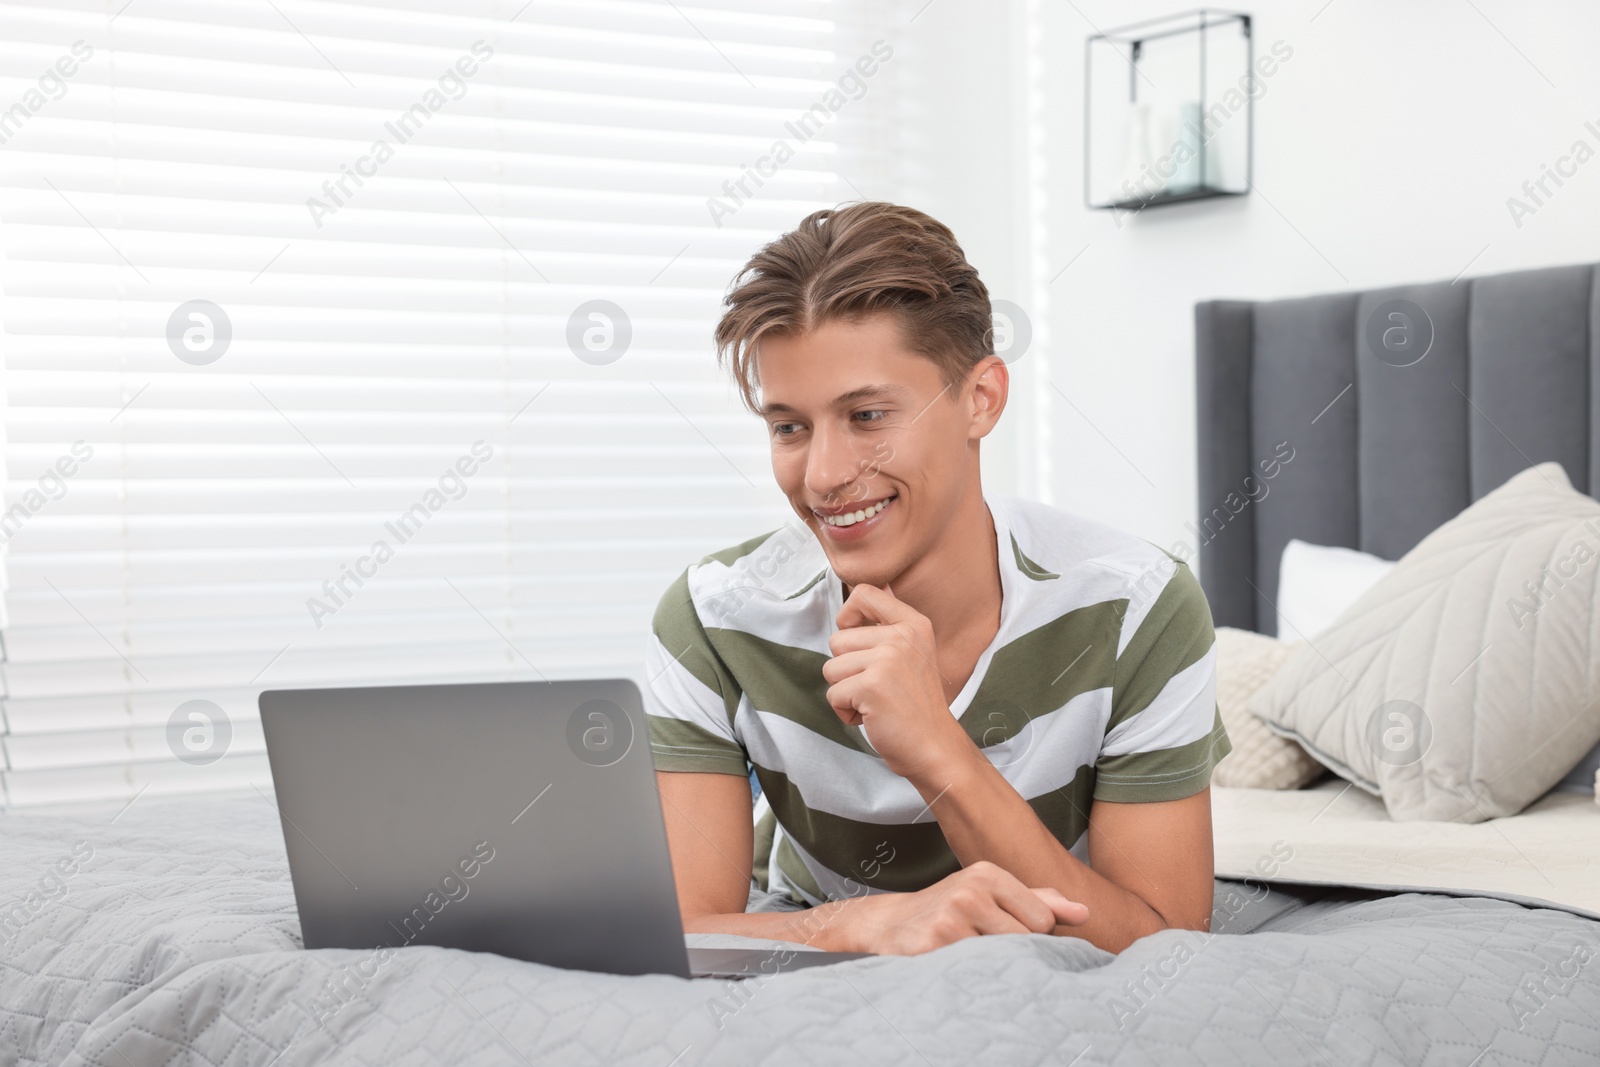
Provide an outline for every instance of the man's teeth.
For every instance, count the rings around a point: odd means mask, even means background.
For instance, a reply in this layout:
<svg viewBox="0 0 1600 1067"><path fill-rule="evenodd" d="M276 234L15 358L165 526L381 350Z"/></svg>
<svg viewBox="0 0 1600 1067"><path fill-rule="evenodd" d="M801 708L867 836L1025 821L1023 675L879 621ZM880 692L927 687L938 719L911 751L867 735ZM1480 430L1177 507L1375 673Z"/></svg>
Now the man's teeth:
<svg viewBox="0 0 1600 1067"><path fill-rule="evenodd" d="M872 517L882 511L894 497L886 498L867 508L837 515L825 515L821 516L823 522L829 525L839 527L849 526Z"/></svg>

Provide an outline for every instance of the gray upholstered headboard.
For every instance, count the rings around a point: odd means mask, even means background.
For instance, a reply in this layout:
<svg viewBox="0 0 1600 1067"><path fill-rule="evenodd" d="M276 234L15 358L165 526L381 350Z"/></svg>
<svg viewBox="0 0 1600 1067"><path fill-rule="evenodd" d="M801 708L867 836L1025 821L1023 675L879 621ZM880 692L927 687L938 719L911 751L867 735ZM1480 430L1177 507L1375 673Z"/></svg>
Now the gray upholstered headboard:
<svg viewBox="0 0 1600 1067"><path fill-rule="evenodd" d="M1201 579L1217 624L1275 633L1278 561L1289 539L1354 548L1396 560L1434 528L1526 466L1549 460L1561 462L1574 486L1600 497L1600 268L1582 265L1353 293L1262 302L1210 301L1196 305L1196 342L1200 513L1192 534L1199 543Z"/></svg>

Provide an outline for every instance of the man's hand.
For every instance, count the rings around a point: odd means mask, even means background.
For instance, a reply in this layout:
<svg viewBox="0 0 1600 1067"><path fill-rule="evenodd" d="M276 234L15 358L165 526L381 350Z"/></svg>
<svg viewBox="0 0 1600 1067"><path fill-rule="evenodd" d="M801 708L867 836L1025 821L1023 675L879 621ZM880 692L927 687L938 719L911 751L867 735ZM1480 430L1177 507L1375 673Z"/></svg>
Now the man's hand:
<svg viewBox="0 0 1600 1067"><path fill-rule="evenodd" d="M1089 912L1085 904L1068 902L1056 889L1031 889L994 863L979 861L918 892L854 896L799 911L744 913L749 888L752 829L749 786L741 776L712 773L658 772L657 777L685 932L728 933L802 943L829 950L914 955L966 937L989 933L1064 933L1058 927L1086 923Z"/></svg>
<svg viewBox="0 0 1600 1067"><path fill-rule="evenodd" d="M843 941L851 950L896 955L916 955L969 937L989 934L1026 933L1050 934L1059 926L1076 926L1088 921L1088 907L1068 900L1054 888L1029 888L1008 872L989 861L980 861L950 875L924 890L906 893L887 893L855 898L839 914L839 922L845 926Z"/></svg>
<svg viewBox="0 0 1600 1067"><path fill-rule="evenodd" d="M845 724L862 726L870 743L892 771L918 785L938 776L940 769L973 747L951 711L938 670L933 626L926 617L897 599L889 589L862 584L854 586L836 621L839 628L828 642L834 657L822 665L829 703Z"/></svg>

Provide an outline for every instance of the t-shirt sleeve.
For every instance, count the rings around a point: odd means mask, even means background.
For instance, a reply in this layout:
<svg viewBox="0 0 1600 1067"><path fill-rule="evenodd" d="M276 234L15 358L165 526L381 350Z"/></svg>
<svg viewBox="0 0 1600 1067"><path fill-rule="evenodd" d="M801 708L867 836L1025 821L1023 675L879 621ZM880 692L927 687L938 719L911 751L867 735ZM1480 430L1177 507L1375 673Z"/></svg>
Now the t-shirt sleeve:
<svg viewBox="0 0 1600 1067"><path fill-rule="evenodd" d="M749 773L744 749L736 737L733 723L740 696L739 686L718 656L696 612L685 573L664 593L655 613L645 658L646 682L642 694L654 764L657 770L724 773L744 777Z"/></svg>
<svg viewBox="0 0 1600 1067"><path fill-rule="evenodd" d="M1115 663L1111 713L1096 768L1095 799L1116 802L1146 802L1176 800L1198 793L1208 786L1214 766L1232 750L1216 704L1215 639L1208 601L1187 565L1171 560L1166 581L1148 598L1131 595L1124 619L1122 646Z"/></svg>

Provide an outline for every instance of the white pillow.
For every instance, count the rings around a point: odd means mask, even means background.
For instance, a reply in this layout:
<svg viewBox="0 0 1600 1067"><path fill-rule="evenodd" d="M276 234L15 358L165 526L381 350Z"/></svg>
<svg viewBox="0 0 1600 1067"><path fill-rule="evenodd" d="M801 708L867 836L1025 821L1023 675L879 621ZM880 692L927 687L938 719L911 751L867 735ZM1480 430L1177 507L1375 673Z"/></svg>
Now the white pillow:
<svg viewBox="0 0 1600 1067"><path fill-rule="evenodd" d="M1280 641L1291 642L1315 637L1329 627L1354 602L1388 573L1396 564L1373 555L1348 548L1316 545L1295 539L1287 544L1281 556L1277 608L1277 636Z"/></svg>

